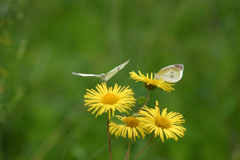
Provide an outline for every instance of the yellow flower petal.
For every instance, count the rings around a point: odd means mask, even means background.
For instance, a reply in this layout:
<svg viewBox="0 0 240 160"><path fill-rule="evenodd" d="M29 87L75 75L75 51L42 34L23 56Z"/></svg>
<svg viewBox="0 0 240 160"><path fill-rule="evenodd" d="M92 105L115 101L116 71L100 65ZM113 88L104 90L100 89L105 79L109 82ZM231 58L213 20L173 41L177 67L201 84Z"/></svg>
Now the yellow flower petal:
<svg viewBox="0 0 240 160"><path fill-rule="evenodd" d="M169 92L172 90L173 90L175 89L171 87L175 84L170 84L170 83L161 79L157 79L154 77L153 79L153 74L152 72L149 79L149 77L148 72L145 77L139 70L139 75L138 75L133 71L129 73L131 78L129 79L133 79L137 81L135 82L141 81L145 83L145 87L150 90L152 90L156 88L157 87L166 91Z"/></svg>
<svg viewBox="0 0 240 160"><path fill-rule="evenodd" d="M87 93L84 95L85 101L84 99L85 104L83 105L91 107L87 110L92 112L92 114L96 113L96 117L104 113L108 112L114 116L115 114L115 110L117 110L122 113L123 112L129 113L127 111L132 109L130 108L135 105L134 104L136 100L133 96L134 94L131 89L128 88L130 87L124 87L118 86L116 83L113 88L111 87L107 88L106 82L105 82L100 85L99 84L96 86L96 90L92 89L91 90L87 89Z"/></svg>
<svg viewBox="0 0 240 160"><path fill-rule="evenodd" d="M139 133L143 139L145 138L145 134L148 134L149 132L149 130L142 121L142 118L140 117L132 117L134 116L124 117L118 116L119 119L126 123L126 125L121 125L111 122L110 121L109 128L110 134L115 134L116 137L121 136L125 138L134 139L135 141L136 137L140 138L140 137Z"/></svg>
<svg viewBox="0 0 240 160"><path fill-rule="evenodd" d="M147 127L149 127L150 131L150 132L154 132L156 138L159 135L163 143L164 141L164 133L167 139L172 138L177 141L178 139L178 137L176 136L183 137L186 130L181 124L186 122L185 121L182 115L178 113L174 112L171 112L167 114L167 108L164 109L161 115L160 110L158 105L158 101L156 101L156 104L155 109L151 108L150 109L146 106L145 105L141 111L140 109L139 116L143 117L142 121L144 122Z"/></svg>

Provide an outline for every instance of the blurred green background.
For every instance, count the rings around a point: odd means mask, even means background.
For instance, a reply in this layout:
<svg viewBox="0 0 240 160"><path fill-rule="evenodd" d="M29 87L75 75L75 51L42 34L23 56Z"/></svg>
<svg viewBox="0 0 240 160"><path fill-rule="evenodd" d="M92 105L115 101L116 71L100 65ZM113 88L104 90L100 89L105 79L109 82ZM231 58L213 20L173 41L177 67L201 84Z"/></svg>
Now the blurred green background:
<svg viewBox="0 0 240 160"><path fill-rule="evenodd" d="M169 111L181 112L186 120L184 126L187 130L185 136L177 141L170 139L162 143L159 137L154 139L139 158L139 160L240 160L240 80L239 64L240 58L240 0L205 0L195 1L189 0L173 1L136 0L130 1L118 0L114 1L82 0L61 0L41 1L19 0L0 0L0 130L0 160L45 160L62 159L77 160L109 159L106 126L107 113L96 118L86 108L83 97L87 88L94 88L101 80L91 77L80 77L72 75L72 72L91 73L98 74L105 73L129 59L130 63L107 83L109 87L117 83L122 86L130 86L135 93L135 98L146 96L147 92L140 81L136 83L130 79L129 72L139 70L143 73L151 73L171 64L180 63L184 64L185 68L182 80L174 86L175 90L169 94L159 90L152 92L148 106L153 107L157 99L162 109L167 107ZM113 160L123 160L127 149L127 139L111 136L112 142L112 154ZM132 146L131 160L133 159L148 141L151 136L147 136L144 140L138 138L137 145ZM139 104L132 110L137 111Z"/></svg>

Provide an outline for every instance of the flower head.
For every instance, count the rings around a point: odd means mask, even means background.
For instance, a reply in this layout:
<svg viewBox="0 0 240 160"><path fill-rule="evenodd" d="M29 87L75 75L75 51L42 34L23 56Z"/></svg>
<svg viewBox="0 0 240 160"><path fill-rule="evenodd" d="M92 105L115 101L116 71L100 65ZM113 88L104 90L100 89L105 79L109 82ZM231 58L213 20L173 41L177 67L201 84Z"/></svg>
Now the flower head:
<svg viewBox="0 0 240 160"><path fill-rule="evenodd" d="M84 99L85 105L85 106L89 106L91 107L87 110L89 111L93 110L92 114L96 113L97 111L96 117L101 114L105 112L109 111L109 116L110 116L112 111L112 115L113 117L115 113L115 109L122 113L123 112L129 112L126 110L131 110L131 107L134 106L136 99L134 99L132 89L129 89L129 85L128 87L124 87L118 86L116 83L113 88L111 87L107 88L106 83L107 82L105 82L100 85L98 84L96 87L97 91L93 89L89 90L87 88L87 92L84 96L85 100Z"/></svg>
<svg viewBox="0 0 240 160"><path fill-rule="evenodd" d="M110 126L109 129L110 133L113 134L115 133L115 136L124 136L122 137L126 138L126 134L129 139L133 139L133 137L135 141L136 137L140 138L139 133L140 133L143 139L145 138L145 134L150 132L149 131L149 130L142 121L142 117L136 117L132 116L126 117L117 116L119 119L120 120L127 124L126 125L122 125L112 122L108 125Z"/></svg>
<svg viewBox="0 0 240 160"><path fill-rule="evenodd" d="M130 75L131 79L133 79L137 81L135 82L141 81L145 83L145 87L150 90L152 90L156 88L157 87L162 89L168 92L170 92L170 91L175 89L171 87L175 84L170 84L170 83L161 79L157 79L154 77L153 79L153 74L152 72L149 79L148 72L146 76L144 76L139 70L139 75L138 75L133 71L129 73L131 74Z"/></svg>
<svg viewBox="0 0 240 160"><path fill-rule="evenodd" d="M148 107L144 106L143 110L140 110L139 115L139 116L143 116L143 122L145 122L147 127L149 127L150 131L150 132L154 132L155 136L155 137L159 135L163 142L164 142L164 134L162 133L165 133L166 138L172 138L177 141L178 139L178 137L176 136L183 137L184 133L186 130L181 124L181 123L185 123L185 120L181 118L183 118L182 114L177 113L175 112L171 112L167 114L167 108L165 108L162 112L162 114L160 114L160 110L159 108L158 101L156 101L156 104L155 109L151 108L149 109Z"/></svg>

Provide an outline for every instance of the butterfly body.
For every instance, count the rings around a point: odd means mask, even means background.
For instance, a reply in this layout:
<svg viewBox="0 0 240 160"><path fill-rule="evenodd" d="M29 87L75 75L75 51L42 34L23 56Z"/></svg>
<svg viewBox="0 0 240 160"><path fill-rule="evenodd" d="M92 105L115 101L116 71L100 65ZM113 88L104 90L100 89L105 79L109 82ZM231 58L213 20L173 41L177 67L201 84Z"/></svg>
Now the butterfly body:
<svg viewBox="0 0 240 160"><path fill-rule="evenodd" d="M161 69L159 72L155 73L154 74L157 79L161 79L162 77L162 80L167 81L171 83L175 83L179 81L182 77L183 75L184 65L182 64L175 64L168 66Z"/></svg>
<svg viewBox="0 0 240 160"><path fill-rule="evenodd" d="M72 72L72 74L85 77L92 77L90 76L95 77L101 78L103 81L107 81L114 76L117 72L125 67L125 65L127 65L130 60L127 61L111 70L105 74L106 73L98 74L100 75L94 74L87 74Z"/></svg>

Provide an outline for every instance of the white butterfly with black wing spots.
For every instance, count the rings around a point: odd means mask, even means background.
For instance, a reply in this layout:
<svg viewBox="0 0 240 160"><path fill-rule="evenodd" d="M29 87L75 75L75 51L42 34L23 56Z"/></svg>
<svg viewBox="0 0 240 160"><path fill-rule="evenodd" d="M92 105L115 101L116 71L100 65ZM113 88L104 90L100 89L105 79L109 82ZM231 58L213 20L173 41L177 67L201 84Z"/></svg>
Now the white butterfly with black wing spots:
<svg viewBox="0 0 240 160"><path fill-rule="evenodd" d="M155 73L154 74L157 79L161 79L162 77L162 80L167 81L171 83L175 83L179 81L182 77L183 75L184 65L182 64L175 64L168 66L161 69L159 72Z"/></svg>
<svg viewBox="0 0 240 160"><path fill-rule="evenodd" d="M130 60L127 61L120 65L116 67L110 71L105 74L106 73L99 74L101 75L93 74L87 74L72 72L72 74L85 77L91 77L91 76L100 78L104 81L107 81L117 73L117 72L125 67L125 65L127 65Z"/></svg>

